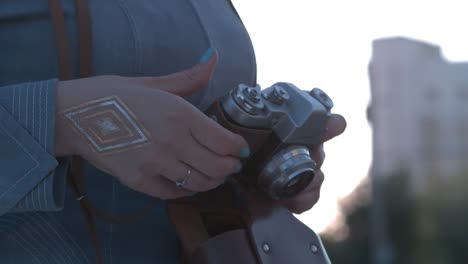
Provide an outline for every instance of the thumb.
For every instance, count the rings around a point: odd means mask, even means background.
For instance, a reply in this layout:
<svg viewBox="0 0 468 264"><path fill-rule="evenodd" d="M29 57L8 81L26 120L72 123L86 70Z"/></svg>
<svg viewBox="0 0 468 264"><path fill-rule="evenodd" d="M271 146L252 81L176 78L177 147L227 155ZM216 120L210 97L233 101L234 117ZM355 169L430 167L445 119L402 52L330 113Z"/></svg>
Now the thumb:
<svg viewBox="0 0 468 264"><path fill-rule="evenodd" d="M324 136L323 137L322 142L325 142L341 134L345 131L347 125L346 121L344 117L338 114L332 114L328 120L326 125L327 129Z"/></svg>
<svg viewBox="0 0 468 264"><path fill-rule="evenodd" d="M213 48L209 48L201 57L198 64L190 68L180 72L160 77L150 77L149 82L151 87L171 93L181 96L189 95L198 91L206 86L211 78L216 66L218 58L217 51Z"/></svg>

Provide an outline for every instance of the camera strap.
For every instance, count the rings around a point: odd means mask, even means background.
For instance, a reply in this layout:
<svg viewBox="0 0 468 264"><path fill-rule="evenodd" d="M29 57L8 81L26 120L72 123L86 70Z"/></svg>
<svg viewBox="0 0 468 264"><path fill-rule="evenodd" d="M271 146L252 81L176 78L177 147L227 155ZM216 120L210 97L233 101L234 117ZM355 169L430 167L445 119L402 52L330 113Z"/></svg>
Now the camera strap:
<svg viewBox="0 0 468 264"><path fill-rule="evenodd" d="M87 228L94 246L97 262L104 263L101 245L98 236L94 219L94 215L108 221L118 223L126 223L136 221L151 211L158 199L154 198L145 208L131 215L121 218L117 218L94 208L91 203L85 192L84 173L83 169L84 161L80 156L73 156L71 159L71 165L68 174L69 182L77 197L85 217ZM67 34L65 19L60 0L49 0L49 9L55 34L55 39L57 51L59 78L61 80L69 80L73 79L73 66L71 58L71 53L70 43ZM91 22L87 0L75 0L78 35L78 55L79 61L78 78L90 77L92 73L92 41Z"/></svg>

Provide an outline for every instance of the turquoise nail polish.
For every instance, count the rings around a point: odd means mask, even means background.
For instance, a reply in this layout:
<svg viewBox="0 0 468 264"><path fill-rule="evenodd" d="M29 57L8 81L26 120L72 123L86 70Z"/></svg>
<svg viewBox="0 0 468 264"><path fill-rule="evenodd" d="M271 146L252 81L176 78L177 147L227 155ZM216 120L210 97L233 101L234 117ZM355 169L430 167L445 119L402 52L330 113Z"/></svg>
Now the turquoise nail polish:
<svg viewBox="0 0 468 264"><path fill-rule="evenodd" d="M239 173L240 172L242 168L242 164L238 164L237 168L235 173Z"/></svg>
<svg viewBox="0 0 468 264"><path fill-rule="evenodd" d="M248 158L246 157L250 156L250 149L247 147L243 149L240 155L241 158Z"/></svg>
<svg viewBox="0 0 468 264"><path fill-rule="evenodd" d="M199 63L204 63L210 60L213 55L214 55L215 51L215 49L211 47L209 49L205 51L205 52L201 57L199 61Z"/></svg>

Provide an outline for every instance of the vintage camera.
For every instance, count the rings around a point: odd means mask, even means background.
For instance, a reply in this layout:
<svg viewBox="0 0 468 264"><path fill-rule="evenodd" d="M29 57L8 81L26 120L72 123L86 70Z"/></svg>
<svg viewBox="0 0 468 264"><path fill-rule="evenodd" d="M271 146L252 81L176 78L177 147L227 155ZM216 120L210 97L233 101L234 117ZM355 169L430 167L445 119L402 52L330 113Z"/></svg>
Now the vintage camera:
<svg viewBox="0 0 468 264"><path fill-rule="evenodd" d="M252 152L250 157L245 161L242 172L236 178L257 189L261 190L274 200L279 200L291 197L303 190L312 180L315 176L316 162L311 158L308 148L314 145L319 144L326 130L326 123L333 105L332 101L326 93L316 87L309 92L300 89L292 84L279 82L261 91L260 86L252 87L242 84L234 88L229 93L215 101L205 112L211 117L228 129L243 136L249 144Z"/></svg>

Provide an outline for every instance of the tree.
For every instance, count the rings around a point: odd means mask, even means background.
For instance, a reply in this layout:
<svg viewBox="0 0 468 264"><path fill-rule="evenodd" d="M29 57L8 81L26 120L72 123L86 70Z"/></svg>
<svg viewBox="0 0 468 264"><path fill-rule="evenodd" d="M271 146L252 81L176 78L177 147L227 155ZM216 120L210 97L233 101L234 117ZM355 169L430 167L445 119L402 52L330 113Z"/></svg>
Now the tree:
<svg viewBox="0 0 468 264"><path fill-rule="evenodd" d="M435 264L468 263L468 205L468 194L466 190L468 186L468 174L452 178L434 177L428 178L427 184L422 192L414 193L410 187L408 173L400 172L385 178L382 189L385 211L387 232L391 243L394 263L403 264ZM364 264L371 263L370 241L369 236L370 228L370 208L373 200L368 196L369 190L369 182L363 182L349 198L341 203L346 219L345 223L348 234L344 240L335 240L333 234L325 233L322 237L332 262L336 264L351 264L355 263Z"/></svg>

